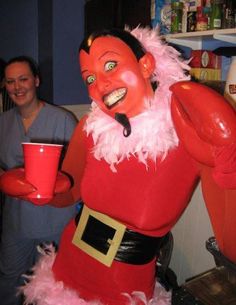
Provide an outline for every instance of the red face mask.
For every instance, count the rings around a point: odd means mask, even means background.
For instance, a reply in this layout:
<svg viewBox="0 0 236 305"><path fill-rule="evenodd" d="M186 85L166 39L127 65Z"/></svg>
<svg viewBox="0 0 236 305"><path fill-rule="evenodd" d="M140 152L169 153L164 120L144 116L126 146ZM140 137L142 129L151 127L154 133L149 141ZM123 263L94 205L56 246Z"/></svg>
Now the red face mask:
<svg viewBox="0 0 236 305"><path fill-rule="evenodd" d="M98 105L104 112L113 117L115 116L115 113L123 113L129 118L141 113L144 109L144 99L153 95L152 87L149 80L154 68L154 61L151 60L149 64L145 59L147 55L148 60L151 56L148 52L138 61L131 49L121 40L119 38L105 36L107 37L100 37L95 39L90 48L89 54L82 50L80 52L80 64L83 78L88 88L89 95ZM149 69L147 73L147 65Z"/></svg>

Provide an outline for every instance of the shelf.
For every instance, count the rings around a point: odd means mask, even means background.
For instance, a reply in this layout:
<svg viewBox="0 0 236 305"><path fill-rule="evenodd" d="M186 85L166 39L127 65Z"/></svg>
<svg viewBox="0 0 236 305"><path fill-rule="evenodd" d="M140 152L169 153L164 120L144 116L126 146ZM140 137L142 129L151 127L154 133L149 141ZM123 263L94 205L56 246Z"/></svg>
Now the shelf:
<svg viewBox="0 0 236 305"><path fill-rule="evenodd" d="M228 29L212 30L193 32L181 33L173 34L169 34L165 36L166 41L174 44L188 47L194 49L202 49L202 45L203 41L208 39L214 40L218 40L231 43L235 43L236 45L236 28L232 28L234 29Z"/></svg>

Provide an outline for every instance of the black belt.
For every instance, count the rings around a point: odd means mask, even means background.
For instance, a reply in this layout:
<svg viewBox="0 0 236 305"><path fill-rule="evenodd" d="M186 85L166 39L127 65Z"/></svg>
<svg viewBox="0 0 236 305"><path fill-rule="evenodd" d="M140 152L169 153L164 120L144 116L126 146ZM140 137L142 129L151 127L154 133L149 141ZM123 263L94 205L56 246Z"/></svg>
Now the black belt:
<svg viewBox="0 0 236 305"><path fill-rule="evenodd" d="M151 261L157 254L160 249L163 239L163 237L154 237L145 235L126 228L118 248L117 249L113 259L122 262L137 265L145 264ZM116 231L116 226L112 226L108 225L102 221L93 216L89 215L86 220L86 224L84 226L82 235L80 238L84 244L85 243L103 255L106 256L111 246L114 235ZM75 221L77 226L80 222L81 215L81 210L80 213L76 216Z"/></svg>

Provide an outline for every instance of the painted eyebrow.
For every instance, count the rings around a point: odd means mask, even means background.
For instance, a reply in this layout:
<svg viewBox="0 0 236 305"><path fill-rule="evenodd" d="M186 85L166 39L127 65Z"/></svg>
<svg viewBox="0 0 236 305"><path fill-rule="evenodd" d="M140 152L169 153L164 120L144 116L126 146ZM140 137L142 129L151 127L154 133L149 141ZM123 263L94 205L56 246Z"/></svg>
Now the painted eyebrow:
<svg viewBox="0 0 236 305"><path fill-rule="evenodd" d="M83 70L81 72L82 74L88 71L87 69Z"/></svg>
<svg viewBox="0 0 236 305"><path fill-rule="evenodd" d="M110 54L120 55L120 54L114 51L107 51L105 52L97 59L101 60L103 56L104 57L106 55L112 53Z"/></svg>
<svg viewBox="0 0 236 305"><path fill-rule="evenodd" d="M110 54L120 55L120 54L114 51L107 51L105 52L97 59L100 60L106 55L112 53ZM88 71L87 69L83 70L82 69L81 74L82 74Z"/></svg>

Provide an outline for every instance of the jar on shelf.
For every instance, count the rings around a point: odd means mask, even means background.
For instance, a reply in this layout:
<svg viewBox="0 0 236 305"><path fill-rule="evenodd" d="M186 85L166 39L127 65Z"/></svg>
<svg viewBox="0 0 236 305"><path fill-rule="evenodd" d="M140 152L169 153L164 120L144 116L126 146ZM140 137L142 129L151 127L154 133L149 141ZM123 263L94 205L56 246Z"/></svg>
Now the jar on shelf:
<svg viewBox="0 0 236 305"><path fill-rule="evenodd" d="M196 30L199 31L204 31L208 29L208 20L207 16L203 13L203 7L199 6L201 7L197 7L196 24Z"/></svg>

